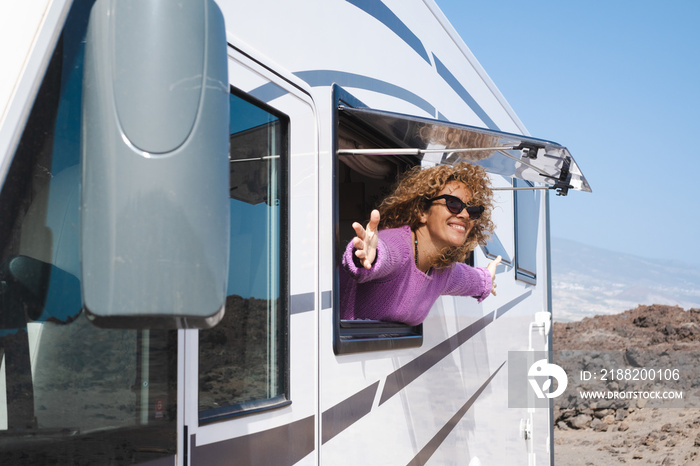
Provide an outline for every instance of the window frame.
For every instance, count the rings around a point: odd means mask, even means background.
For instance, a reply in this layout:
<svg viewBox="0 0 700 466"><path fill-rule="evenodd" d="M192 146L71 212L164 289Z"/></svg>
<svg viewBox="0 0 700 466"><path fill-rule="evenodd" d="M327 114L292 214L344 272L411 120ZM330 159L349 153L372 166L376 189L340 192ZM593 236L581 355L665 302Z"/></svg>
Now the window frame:
<svg viewBox="0 0 700 466"><path fill-rule="evenodd" d="M278 331L282 339L277 350L277 359L283 367L279 371L279 382L283 387L279 394L269 398L229 404L225 406L199 410L199 381L197 385L197 416L199 425L203 426L216 422L281 408L288 406L292 403L290 392L291 381L290 376L290 305L289 260L290 246L289 242L290 230L289 214L290 210L290 146L289 142L291 127L291 118L286 114L243 91L229 85L229 93L274 116L280 121L281 130L279 175L280 185L278 189L280 201L279 236L279 266L277 279L279 284L279 308L278 324L282 326ZM197 378L201 376L198 363ZM198 344L197 358L201 356Z"/></svg>
<svg viewBox="0 0 700 466"><path fill-rule="evenodd" d="M337 85L333 85L332 140L332 167L334 175L332 209L334 238L333 271L333 348L336 355L373 351L403 349L423 346L423 324L412 326L407 324L369 320L340 320L340 294L339 289L340 253L345 250L346 244L341 244L340 233L340 215L339 200L340 182L338 174L339 162L337 153L339 132L339 106L343 105L355 108L360 107L368 108L362 102ZM397 142L393 141L388 147L394 147Z"/></svg>

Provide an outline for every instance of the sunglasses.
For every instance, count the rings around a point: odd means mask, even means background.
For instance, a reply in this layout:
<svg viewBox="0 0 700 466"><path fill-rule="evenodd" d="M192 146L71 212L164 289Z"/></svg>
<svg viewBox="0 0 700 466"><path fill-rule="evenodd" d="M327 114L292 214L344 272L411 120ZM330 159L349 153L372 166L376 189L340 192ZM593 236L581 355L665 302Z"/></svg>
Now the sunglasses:
<svg viewBox="0 0 700 466"><path fill-rule="evenodd" d="M451 214L457 215L466 208L468 215L471 220L476 220L480 218L485 209L483 206L469 206L460 199L454 196L445 194L446 195L441 195L434 198L427 199L427 202L431 203L441 199L445 199L445 205Z"/></svg>

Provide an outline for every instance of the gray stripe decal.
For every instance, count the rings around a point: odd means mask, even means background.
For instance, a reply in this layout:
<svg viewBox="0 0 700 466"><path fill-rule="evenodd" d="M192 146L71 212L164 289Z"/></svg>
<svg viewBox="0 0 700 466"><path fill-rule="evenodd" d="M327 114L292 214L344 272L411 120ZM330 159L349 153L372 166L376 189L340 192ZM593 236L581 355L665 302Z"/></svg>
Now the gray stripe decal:
<svg viewBox="0 0 700 466"><path fill-rule="evenodd" d="M506 363L505 360L496 370L481 386L457 412L438 432L408 464L408 466L421 466L427 463L430 458L464 416L495 376Z"/></svg>
<svg viewBox="0 0 700 466"><path fill-rule="evenodd" d="M201 446L196 446L195 435L191 435L191 464L207 466L242 465L269 465L282 466L293 465L315 450L314 433L315 415L286 425L260 432Z"/></svg>
<svg viewBox="0 0 700 466"><path fill-rule="evenodd" d="M275 99L284 95L288 94L289 92L272 82L269 82L250 91L249 94L259 100L267 103Z"/></svg>
<svg viewBox="0 0 700 466"><path fill-rule="evenodd" d="M315 293L313 292L301 294L292 295L290 301L290 314L295 314L312 311L315 309Z"/></svg>
<svg viewBox="0 0 700 466"><path fill-rule="evenodd" d="M380 405L392 397L421 375L428 370L493 321L495 312L491 312L454 335L416 358L395 371L387 377L383 392L379 403Z"/></svg>
<svg viewBox="0 0 700 466"><path fill-rule="evenodd" d="M207 445L195 447L195 435L191 437L192 464L214 465L227 464L229 458L236 456L236 464L260 464L293 465L315 449L313 436L315 417L311 416L293 423L253 434ZM379 404L382 404L472 337L495 319L503 315L533 293L531 290L509 303L488 314L420 356L406 364L388 376ZM322 445L371 412L372 407L379 385L378 381L323 412L322 417ZM419 453L410 464L424 464L449 434L505 363L504 362L453 417ZM292 296L292 303L296 302L301 304L310 302L313 310L314 292ZM331 291L324 291L322 295L322 301L331 300Z"/></svg>
<svg viewBox="0 0 700 466"><path fill-rule="evenodd" d="M533 293L530 291L485 316L415 359L388 375L386 381L379 404L382 404L467 341L494 320L504 314ZM370 412L378 382L323 412L323 443L335 436ZM332 425L327 428L326 421L332 421Z"/></svg>
<svg viewBox="0 0 700 466"><path fill-rule="evenodd" d="M430 115L436 115L436 108L429 102L411 91L388 82L354 73L332 70L308 70L293 73L312 87L328 86L334 83L342 87L351 87L369 90L398 98L414 105ZM498 130L500 129L457 79L437 57L433 54L437 72L443 79L476 114L488 128ZM273 83L267 83L250 91L250 94L264 102L269 102L286 94L286 91ZM439 119L448 121L441 113Z"/></svg>
<svg viewBox="0 0 700 466"><path fill-rule="evenodd" d="M310 71L302 71L293 73L298 77L306 82L312 87L319 86L326 86L335 83L343 87L353 87L369 90L398 98L413 104L431 115L435 115L435 107L426 100L404 88L398 86L385 81L358 74L332 70L312 70Z"/></svg>
<svg viewBox="0 0 700 466"><path fill-rule="evenodd" d="M321 308L323 309L327 309L332 308L332 292L330 291L323 291L321 297Z"/></svg>
<svg viewBox="0 0 700 466"><path fill-rule="evenodd" d="M379 404L382 404L400 391L456 349L498 317L503 315L532 294L532 289L524 294L486 315L454 335L398 369L388 376Z"/></svg>
<svg viewBox="0 0 700 466"><path fill-rule="evenodd" d="M489 129L499 130L498 126L495 123L462 85L459 81L435 55L433 54L437 72L445 81L460 97L476 114Z"/></svg>
<svg viewBox="0 0 700 466"><path fill-rule="evenodd" d="M322 445L331 439L363 417L371 411L373 402L377 392L379 381L351 396L327 410L322 415Z"/></svg>
<svg viewBox="0 0 700 466"><path fill-rule="evenodd" d="M353 73L331 70L308 70L293 73L312 87L329 86L334 83L344 87L351 87L369 90L398 98L414 105L431 115L435 115L435 107L423 98L403 88L384 81ZM288 93L278 86L270 82L252 90L250 94L264 102L268 102Z"/></svg>
<svg viewBox="0 0 700 466"><path fill-rule="evenodd" d="M399 37L427 62L430 63L430 59L426 50L419 38L383 3L378 0L346 0L351 4L362 10L382 23Z"/></svg>

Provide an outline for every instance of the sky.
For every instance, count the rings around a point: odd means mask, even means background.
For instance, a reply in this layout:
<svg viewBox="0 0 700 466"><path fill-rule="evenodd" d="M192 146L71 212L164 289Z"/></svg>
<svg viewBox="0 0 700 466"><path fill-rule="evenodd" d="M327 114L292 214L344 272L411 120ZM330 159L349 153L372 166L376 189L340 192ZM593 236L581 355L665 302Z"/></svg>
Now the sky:
<svg viewBox="0 0 700 466"><path fill-rule="evenodd" d="M618 0L579 2L546 0L504 1L435 0L532 135L567 146L591 186L593 194L572 191L565 197L550 196L551 235L619 252L662 261L679 261L700 269L700 184L697 174L700 164L700 2L692 0L647 1Z"/></svg>

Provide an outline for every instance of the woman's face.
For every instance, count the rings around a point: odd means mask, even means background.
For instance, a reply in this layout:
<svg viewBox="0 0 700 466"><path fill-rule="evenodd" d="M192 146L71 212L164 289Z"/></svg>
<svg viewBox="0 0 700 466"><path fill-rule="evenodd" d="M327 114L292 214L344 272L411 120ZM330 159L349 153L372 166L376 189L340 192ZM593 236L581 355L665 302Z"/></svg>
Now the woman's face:
<svg viewBox="0 0 700 466"><path fill-rule="evenodd" d="M459 214L452 214L445 205L445 199L440 199L433 202L428 211L421 215L421 221L426 225L429 236L434 246L440 250L449 246L458 247L464 244L473 225L473 221L470 220L466 208L462 210ZM471 201L472 195L468 188L463 183L456 181L450 181L435 197L445 194L454 196L458 198L467 205Z"/></svg>

